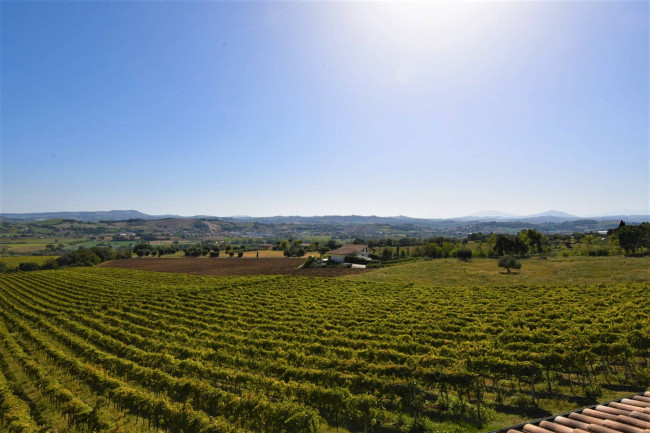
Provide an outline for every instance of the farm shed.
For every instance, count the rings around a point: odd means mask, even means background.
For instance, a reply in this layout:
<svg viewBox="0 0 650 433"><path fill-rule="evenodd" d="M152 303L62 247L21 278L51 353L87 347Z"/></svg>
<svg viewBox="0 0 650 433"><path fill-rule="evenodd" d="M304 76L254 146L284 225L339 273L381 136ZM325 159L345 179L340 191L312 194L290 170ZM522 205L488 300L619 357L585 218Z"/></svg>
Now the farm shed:
<svg viewBox="0 0 650 433"><path fill-rule="evenodd" d="M343 263L346 256L369 258L369 250L367 245L346 244L339 248L331 251L328 253L331 260L338 263Z"/></svg>
<svg viewBox="0 0 650 433"><path fill-rule="evenodd" d="M606 433L645 433L650 431L650 391L618 400L581 409L575 411L513 427L497 430L491 433L519 433L523 432L534 433L551 433L556 432L565 433L585 433L589 432Z"/></svg>

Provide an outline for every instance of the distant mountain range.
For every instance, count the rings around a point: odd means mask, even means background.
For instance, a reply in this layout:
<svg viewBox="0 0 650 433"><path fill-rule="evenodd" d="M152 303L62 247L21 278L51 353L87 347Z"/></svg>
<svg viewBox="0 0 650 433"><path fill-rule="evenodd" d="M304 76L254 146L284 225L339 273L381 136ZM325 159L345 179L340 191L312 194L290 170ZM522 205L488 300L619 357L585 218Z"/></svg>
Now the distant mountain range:
<svg viewBox="0 0 650 433"><path fill-rule="evenodd" d="M555 210L551 210L537 214L521 216L517 215L504 213L499 211L495 211L487 210L488 211L483 211L467 216L456 218L462 220L490 219L495 220L544 220L553 219L553 221L561 220L564 221L575 220L584 218L564 212Z"/></svg>
<svg viewBox="0 0 650 433"><path fill-rule="evenodd" d="M145 214L135 210L112 210L110 211L91 211L69 212L53 212L31 213L0 213L0 217L9 220L24 220L28 221L54 219L71 219L89 222L96 222L104 220L109 221L119 221L133 219L159 219L173 216L167 215L154 216Z"/></svg>
<svg viewBox="0 0 650 433"><path fill-rule="evenodd" d="M453 224L451 223L478 221L482 222L491 221L503 222L510 221L524 222L533 224L556 223L584 220L609 221L622 219L627 222L636 223L650 221L650 215L646 214L626 215L607 215L600 217L595 216L586 218L555 210L551 210L538 214L519 216L496 211L481 211L469 216L441 219L413 218L406 216L387 217L352 215L298 216L281 216L261 217L239 216L223 217L200 215L184 217L177 215L150 215L134 210L112 210L110 211L15 213L0 213L0 219L4 221L29 221L64 218L89 222L110 221L121 221L133 219L148 220L155 220L169 218L207 219L218 219L224 221L254 222L272 224L319 224L352 225L368 224L413 225L426 227Z"/></svg>

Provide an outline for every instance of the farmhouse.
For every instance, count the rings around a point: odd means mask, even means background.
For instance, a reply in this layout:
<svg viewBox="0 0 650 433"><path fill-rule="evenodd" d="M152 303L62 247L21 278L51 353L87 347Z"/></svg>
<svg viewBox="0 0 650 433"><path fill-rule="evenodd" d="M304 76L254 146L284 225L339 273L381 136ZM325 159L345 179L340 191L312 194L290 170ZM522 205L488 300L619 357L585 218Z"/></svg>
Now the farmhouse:
<svg viewBox="0 0 650 433"><path fill-rule="evenodd" d="M369 250L367 245L346 244L339 248L328 252L330 259L335 262L340 263L344 262L346 256L356 257L360 257L369 258Z"/></svg>

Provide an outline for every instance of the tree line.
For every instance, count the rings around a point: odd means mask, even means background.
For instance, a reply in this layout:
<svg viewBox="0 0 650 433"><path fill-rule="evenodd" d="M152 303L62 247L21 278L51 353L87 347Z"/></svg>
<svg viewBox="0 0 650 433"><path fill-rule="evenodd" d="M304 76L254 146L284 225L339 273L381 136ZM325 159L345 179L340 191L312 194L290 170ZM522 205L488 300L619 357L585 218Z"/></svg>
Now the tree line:
<svg viewBox="0 0 650 433"><path fill-rule="evenodd" d="M113 249L109 247L93 247L89 248L80 248L77 250L64 252L61 256L47 261L43 265L33 262L24 262L19 264L18 268L14 269L8 269L4 263L0 263L0 273L19 271L27 272L41 270L46 270L82 266L93 266L103 262L130 258L132 254L130 247L121 247L117 249Z"/></svg>

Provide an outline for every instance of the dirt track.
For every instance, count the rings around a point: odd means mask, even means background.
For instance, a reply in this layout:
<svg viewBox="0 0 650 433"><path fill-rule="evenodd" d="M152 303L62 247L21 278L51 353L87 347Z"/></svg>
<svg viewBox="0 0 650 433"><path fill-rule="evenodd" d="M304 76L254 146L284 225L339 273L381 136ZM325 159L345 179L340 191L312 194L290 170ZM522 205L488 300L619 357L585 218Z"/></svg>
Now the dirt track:
<svg viewBox="0 0 650 433"><path fill-rule="evenodd" d="M152 271L181 273L201 275L269 275L280 274L302 276L314 276L333 277L360 273L366 270L338 268L320 269L297 269L306 259L293 258L177 258L133 258L124 260L118 260L101 264L98 266Z"/></svg>

